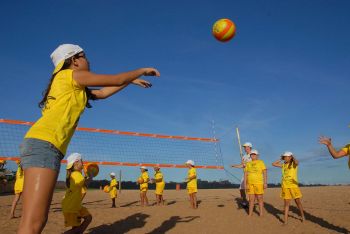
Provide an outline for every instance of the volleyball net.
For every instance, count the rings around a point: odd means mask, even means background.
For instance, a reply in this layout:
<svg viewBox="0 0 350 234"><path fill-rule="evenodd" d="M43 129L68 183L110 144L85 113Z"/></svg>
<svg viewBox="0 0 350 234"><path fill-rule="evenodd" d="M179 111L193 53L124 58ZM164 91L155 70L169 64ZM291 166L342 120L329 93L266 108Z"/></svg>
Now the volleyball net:
<svg viewBox="0 0 350 234"><path fill-rule="evenodd" d="M195 161L196 168L211 169L224 169L219 140L215 138L206 138L164 135L158 134L130 132L114 130L100 129L93 128L77 127L67 150L67 155L74 152L77 152L83 155L84 162L93 162L102 165L127 166L155 166L171 168L185 168L184 163L190 159ZM23 140L23 138L33 122L20 121L16 120L0 119L0 159L5 160L15 160L19 159L19 146ZM66 159L61 161L66 164Z"/></svg>

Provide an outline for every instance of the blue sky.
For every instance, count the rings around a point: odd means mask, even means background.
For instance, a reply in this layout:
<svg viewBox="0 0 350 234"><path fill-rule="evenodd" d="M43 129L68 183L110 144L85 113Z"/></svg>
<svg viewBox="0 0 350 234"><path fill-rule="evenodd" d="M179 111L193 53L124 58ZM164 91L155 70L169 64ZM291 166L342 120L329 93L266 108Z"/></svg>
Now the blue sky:
<svg viewBox="0 0 350 234"><path fill-rule="evenodd" d="M332 160L324 147L318 144L317 139L320 134L332 136L335 146L340 147L349 142L350 111L347 107L350 66L349 1L210 1L82 1L7 1L1 4L0 25L2 30L0 40L1 87L0 98L1 111L0 118L34 121L41 115L37 104L48 82L53 66L48 55L61 43L72 43L81 45L85 50L94 72L111 74L148 66L156 67L161 73L161 79L148 78L155 85L149 90L131 87L107 100L94 102L92 109L86 110L80 121L80 126L187 136L212 137L211 120L215 120L216 132L221 141L221 148L225 165L239 162L239 153L233 128L240 127L242 141L251 141L261 153L261 157L268 166L285 150L293 151L301 162L299 173L300 181L308 183L350 183L347 158ZM211 36L211 26L219 18L229 18L236 23L237 33L234 39L228 43L220 43ZM199 170L199 177L208 180L228 179L237 182L222 171L212 170ZM164 171L168 180L182 180L186 173L186 169L169 169ZM139 173L138 168L121 168L127 180L134 179ZM280 178L280 170L269 167L269 180L276 183ZM104 178L111 169L117 172L120 168L103 168L99 178ZM240 178L242 171L230 169L231 173Z"/></svg>

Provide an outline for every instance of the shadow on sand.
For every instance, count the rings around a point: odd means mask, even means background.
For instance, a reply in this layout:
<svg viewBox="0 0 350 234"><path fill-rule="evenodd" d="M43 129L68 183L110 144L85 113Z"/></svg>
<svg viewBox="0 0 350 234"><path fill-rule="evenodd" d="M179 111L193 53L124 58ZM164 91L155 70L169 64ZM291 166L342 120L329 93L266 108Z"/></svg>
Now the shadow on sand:
<svg viewBox="0 0 350 234"><path fill-rule="evenodd" d="M333 225L322 218L314 216L308 212L304 211L305 219L319 225L324 228L341 233L350 233L350 231L345 228ZM290 209L292 212L299 215L299 210L297 207L291 206Z"/></svg>
<svg viewBox="0 0 350 234"><path fill-rule="evenodd" d="M179 216L173 216L168 219L169 220L164 221L161 225L150 232L146 234L155 234L164 233L170 230L175 227L177 223L187 223L192 221L195 219L199 218L201 216L191 216L183 217L183 218Z"/></svg>
<svg viewBox="0 0 350 234"><path fill-rule="evenodd" d="M105 224L89 229L90 233L93 234L100 234L104 233L113 234L126 233L133 229L142 228L146 223L146 219L151 216L141 213L137 213L135 214L130 216L124 219L117 221L112 224Z"/></svg>
<svg viewBox="0 0 350 234"><path fill-rule="evenodd" d="M139 203L139 201L135 201L122 205L119 206L121 207L128 207L133 205L137 203Z"/></svg>

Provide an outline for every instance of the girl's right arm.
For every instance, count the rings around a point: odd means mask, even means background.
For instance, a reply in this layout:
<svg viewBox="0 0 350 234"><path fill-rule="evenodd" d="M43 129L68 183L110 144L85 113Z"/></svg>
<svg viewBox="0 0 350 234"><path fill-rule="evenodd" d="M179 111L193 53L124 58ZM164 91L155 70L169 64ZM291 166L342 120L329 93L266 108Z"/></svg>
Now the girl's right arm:
<svg viewBox="0 0 350 234"><path fill-rule="evenodd" d="M282 168L283 164L282 166L281 159L278 160L272 163L272 166L278 167Z"/></svg>
<svg viewBox="0 0 350 234"><path fill-rule="evenodd" d="M347 153L342 150L338 151L333 147L331 140L332 139L327 137L321 136L319 139L319 143L327 146L329 152L334 159L337 159L343 157L347 155Z"/></svg>
<svg viewBox="0 0 350 234"><path fill-rule="evenodd" d="M73 73L73 77L76 82L80 85L85 87L88 86L93 87L93 86L97 87L114 86L120 86L127 85L142 76L161 76L157 69L151 68L141 68L139 69L114 75L110 75L96 74L89 71L75 70Z"/></svg>
<svg viewBox="0 0 350 234"><path fill-rule="evenodd" d="M235 165L231 165L231 167L236 168L243 168L246 166L243 164L237 164Z"/></svg>

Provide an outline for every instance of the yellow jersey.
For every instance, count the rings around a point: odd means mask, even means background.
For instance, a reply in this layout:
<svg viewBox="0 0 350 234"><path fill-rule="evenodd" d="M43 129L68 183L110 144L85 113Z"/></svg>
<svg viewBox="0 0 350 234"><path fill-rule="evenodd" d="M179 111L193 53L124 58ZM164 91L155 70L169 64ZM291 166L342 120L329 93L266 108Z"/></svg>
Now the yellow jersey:
<svg viewBox="0 0 350 234"><path fill-rule="evenodd" d="M247 183L250 184L264 184L263 177L263 171L267 169L266 168L264 162L261 160L254 160L256 161L251 161L247 163L244 169L245 172L247 172ZM266 180L265 182L267 183Z"/></svg>
<svg viewBox="0 0 350 234"><path fill-rule="evenodd" d="M15 193L19 193L23 191L24 179L24 172L22 168L20 167L22 166L18 166L18 168L16 172L16 179L14 188L15 192Z"/></svg>
<svg viewBox="0 0 350 234"><path fill-rule="evenodd" d="M282 188L297 188L298 186L298 180L297 176L298 170L298 166L297 166L294 168L292 164L290 168L289 169L289 164L284 163L282 166L282 179L281 184Z"/></svg>
<svg viewBox="0 0 350 234"><path fill-rule="evenodd" d="M161 186L165 184L162 172L158 171L157 173L156 171L154 175L156 180L162 179L161 180L160 182L156 182L156 186Z"/></svg>
<svg viewBox="0 0 350 234"><path fill-rule="evenodd" d="M82 206L82 189L85 185L85 179L80 171L74 171L71 173L70 180L70 186L66 191L65 195L62 201L62 211L66 213L75 213L80 211Z"/></svg>
<svg viewBox="0 0 350 234"><path fill-rule="evenodd" d="M348 155L350 155L350 144L348 144L341 149ZM350 170L350 156L348 160L348 166Z"/></svg>
<svg viewBox="0 0 350 234"><path fill-rule="evenodd" d="M110 195L114 195L117 194L117 189L118 183L117 179L114 178L114 180L113 178L109 184L110 191L109 192Z"/></svg>
<svg viewBox="0 0 350 234"><path fill-rule="evenodd" d="M189 178L195 176L196 176L196 178L189 180L188 180L187 184L187 188L197 188L197 181L196 170L193 166L192 168L188 170L188 174L187 178Z"/></svg>
<svg viewBox="0 0 350 234"><path fill-rule="evenodd" d="M85 108L87 100L87 96L85 91L85 87L79 86L73 78L73 70L67 69L59 72L55 77L51 85L50 91L48 95L46 103L42 110L42 117L38 120L35 123L29 130L25 136L25 138L34 138L50 142L64 155L65 155L68 145L78 123L80 115L82 114Z"/></svg>
<svg viewBox="0 0 350 234"><path fill-rule="evenodd" d="M144 182L140 184L140 189L144 188L148 188L148 184L149 176L147 171L146 171L142 173L141 172L140 178L142 178Z"/></svg>

